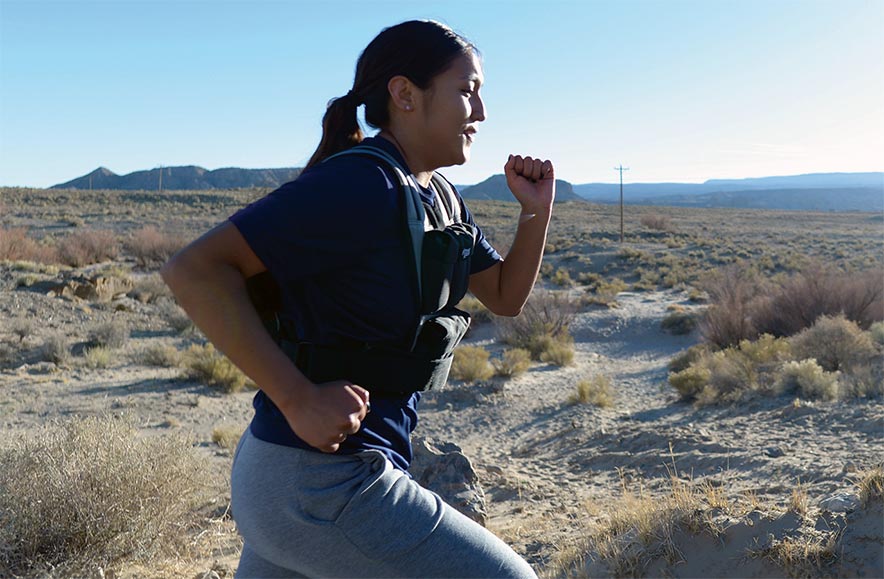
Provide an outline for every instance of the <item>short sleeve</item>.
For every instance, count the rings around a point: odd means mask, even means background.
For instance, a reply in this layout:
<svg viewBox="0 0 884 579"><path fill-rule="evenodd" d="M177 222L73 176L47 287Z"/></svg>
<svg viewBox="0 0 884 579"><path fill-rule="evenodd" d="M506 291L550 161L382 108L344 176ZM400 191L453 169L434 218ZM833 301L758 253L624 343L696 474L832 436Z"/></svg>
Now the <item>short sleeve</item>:
<svg viewBox="0 0 884 579"><path fill-rule="evenodd" d="M499 262L504 260L501 256L494 248L487 239L481 229L476 223L471 213L462 199L460 199L464 217L464 221L476 227L477 233L476 242L474 252L471 258L471 274L478 273L487 269Z"/></svg>
<svg viewBox="0 0 884 579"><path fill-rule="evenodd" d="M401 211L396 188L389 181L380 167L374 161L353 155L333 159L303 172L298 179L286 184L229 217L251 248L278 282L295 281L332 270L349 267L369 252L401 245Z"/></svg>

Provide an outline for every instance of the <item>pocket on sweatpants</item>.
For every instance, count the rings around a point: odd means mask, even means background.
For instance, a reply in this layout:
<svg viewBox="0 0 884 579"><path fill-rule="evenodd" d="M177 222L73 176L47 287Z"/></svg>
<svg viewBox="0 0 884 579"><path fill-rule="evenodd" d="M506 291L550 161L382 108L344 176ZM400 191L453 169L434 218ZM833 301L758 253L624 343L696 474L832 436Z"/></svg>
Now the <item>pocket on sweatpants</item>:
<svg viewBox="0 0 884 579"><path fill-rule="evenodd" d="M443 505L437 496L423 488L402 472L387 465L380 477L359 490L340 513L336 525L349 541L369 559L381 560L396 556L411 550L425 540L437 527L443 515ZM380 455L380 460L386 460Z"/></svg>
<svg viewBox="0 0 884 579"><path fill-rule="evenodd" d="M368 485L380 475L378 466L360 459L358 455L339 455L308 452L302 454L298 480L293 482L301 516L306 522L318 524L333 524L352 500Z"/></svg>

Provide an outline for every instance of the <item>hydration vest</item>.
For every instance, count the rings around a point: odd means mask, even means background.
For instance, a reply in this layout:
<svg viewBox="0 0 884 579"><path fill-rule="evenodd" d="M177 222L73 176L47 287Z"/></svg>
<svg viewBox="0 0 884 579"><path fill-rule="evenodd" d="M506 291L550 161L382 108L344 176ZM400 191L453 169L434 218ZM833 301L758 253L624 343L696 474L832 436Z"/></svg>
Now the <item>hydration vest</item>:
<svg viewBox="0 0 884 579"><path fill-rule="evenodd" d="M434 205L425 204L415 180L394 157L376 147L358 145L325 159L346 155L362 155L380 161L397 182L405 209L404 229L411 242L410 258L414 294L418 309L409 346L370 343L333 346L297 341L292 331L281 324L278 312L281 307L279 292L268 272L249 278L246 283L251 300L274 339L304 375L316 384L345 378L369 390L373 396L406 396L443 385L447 380L453 358L453 351L468 330L470 315L455 307L468 291L470 262L476 239L476 227L464 222L459 199L450 183L438 174L433 174L430 185L435 197Z"/></svg>

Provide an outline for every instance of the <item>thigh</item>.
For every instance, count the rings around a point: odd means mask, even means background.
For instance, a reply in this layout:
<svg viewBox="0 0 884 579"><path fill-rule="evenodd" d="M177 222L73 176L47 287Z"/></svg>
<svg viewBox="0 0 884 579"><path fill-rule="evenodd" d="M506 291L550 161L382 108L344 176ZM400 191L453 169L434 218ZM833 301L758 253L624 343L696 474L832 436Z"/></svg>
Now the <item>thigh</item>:
<svg viewBox="0 0 884 579"><path fill-rule="evenodd" d="M351 577L536 577L528 564L496 536L447 505L438 497L392 466L381 453L371 451L348 457L317 453L273 445L256 439L247 433L236 456L232 478L232 512L249 551L244 551L242 577L247 577L262 564L270 564L268 576Z"/></svg>
<svg viewBox="0 0 884 579"><path fill-rule="evenodd" d="M459 577L514 578L537 579L530 565L494 534L446 504L434 493L424 488L400 471L389 468L377 482L353 498L336 521L336 525L362 556L361 568L349 570L357 576L372 577L417 577L428 578Z"/></svg>
<svg viewBox="0 0 884 579"><path fill-rule="evenodd" d="M238 566L234 579L284 579L305 578L306 576L293 570L280 567L263 558L259 555L246 543L243 547Z"/></svg>

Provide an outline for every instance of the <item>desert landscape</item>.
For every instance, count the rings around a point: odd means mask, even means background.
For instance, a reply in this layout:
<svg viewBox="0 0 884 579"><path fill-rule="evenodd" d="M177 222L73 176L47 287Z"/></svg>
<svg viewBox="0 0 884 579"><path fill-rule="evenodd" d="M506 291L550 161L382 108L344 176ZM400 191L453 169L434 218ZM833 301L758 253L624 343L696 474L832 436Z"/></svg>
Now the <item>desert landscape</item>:
<svg viewBox="0 0 884 579"><path fill-rule="evenodd" d="M542 577L884 577L884 367L884 218L881 214L628 206L624 242L619 241L619 208L582 202L557 203L537 291L522 316L513 320L495 319L468 297L462 306L475 316L446 389L425 393L415 439L441 457L465 455L469 465L454 496L525 557ZM267 191L263 189L162 192L2 188L0 200L0 575L12 577L233 577L241 545L229 512L229 472L236 441L251 417L252 385L209 346L175 303L156 272L170 253ZM472 201L470 207L489 239L503 254L512 240L518 205L496 201Z"/></svg>

